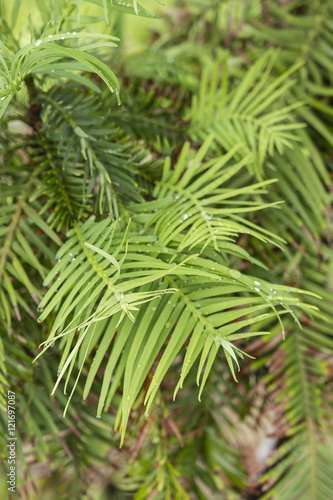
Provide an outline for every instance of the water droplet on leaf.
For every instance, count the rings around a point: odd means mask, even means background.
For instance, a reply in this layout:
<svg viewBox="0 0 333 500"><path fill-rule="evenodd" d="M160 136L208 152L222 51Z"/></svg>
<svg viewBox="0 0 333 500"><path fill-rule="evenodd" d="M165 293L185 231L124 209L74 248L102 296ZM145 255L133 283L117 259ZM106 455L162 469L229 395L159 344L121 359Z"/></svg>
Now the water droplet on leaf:
<svg viewBox="0 0 333 500"><path fill-rule="evenodd" d="M239 271L235 270L229 270L229 275L235 278L239 278L241 277L241 273Z"/></svg>

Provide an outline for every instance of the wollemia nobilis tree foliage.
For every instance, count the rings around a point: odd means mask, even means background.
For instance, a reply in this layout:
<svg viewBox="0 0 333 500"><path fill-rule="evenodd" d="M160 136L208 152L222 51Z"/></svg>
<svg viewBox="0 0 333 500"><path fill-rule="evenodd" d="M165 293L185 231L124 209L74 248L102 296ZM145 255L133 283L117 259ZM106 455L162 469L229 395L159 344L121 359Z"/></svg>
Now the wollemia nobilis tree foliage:
<svg viewBox="0 0 333 500"><path fill-rule="evenodd" d="M153 1L63 0L1 1L0 82L1 147L0 270L1 498L53 499L218 500L331 500L333 488L332 310L333 302L332 199L333 93L333 5L329 0L263 1L228 0L168 1L165 6Z"/></svg>

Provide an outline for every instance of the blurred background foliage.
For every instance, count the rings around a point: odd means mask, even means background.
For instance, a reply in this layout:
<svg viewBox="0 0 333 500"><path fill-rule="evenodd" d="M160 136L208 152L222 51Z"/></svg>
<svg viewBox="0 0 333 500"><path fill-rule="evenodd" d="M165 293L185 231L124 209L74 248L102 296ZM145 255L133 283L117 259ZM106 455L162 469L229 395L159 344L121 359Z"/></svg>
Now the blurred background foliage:
<svg viewBox="0 0 333 500"><path fill-rule="evenodd" d="M332 231L333 59L333 6L329 0L201 0L126 2L102 0L14 1L1 4L1 203L0 214L1 382L2 478L7 474L5 439L7 434L6 391L17 392L17 486L22 499L72 499L329 500L333 490L333 387L332 334L333 271ZM1 498L11 498L2 480Z"/></svg>

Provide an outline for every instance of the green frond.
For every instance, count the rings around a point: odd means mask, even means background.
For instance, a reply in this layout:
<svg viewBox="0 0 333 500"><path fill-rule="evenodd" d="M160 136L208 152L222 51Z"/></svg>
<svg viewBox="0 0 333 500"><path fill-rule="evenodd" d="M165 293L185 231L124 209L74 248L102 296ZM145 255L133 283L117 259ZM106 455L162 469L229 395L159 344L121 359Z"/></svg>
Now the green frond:
<svg viewBox="0 0 333 500"><path fill-rule="evenodd" d="M67 78L77 80L77 76L73 71L93 73L99 76L108 87L110 91L119 94L119 83L116 77L106 64L88 52L92 48L96 48L95 44L80 46L74 49L63 45L63 40L86 38L97 38L109 40L116 40L111 36L102 34L74 32L50 34L44 33L42 37L18 50L16 54L11 52L2 42L0 46L0 92L1 96L0 119L16 93L21 89L21 85L28 76L35 76L52 72L52 76ZM99 46L117 46L112 42L100 42ZM67 60L77 61L69 66ZM83 78L80 83L84 83Z"/></svg>
<svg viewBox="0 0 333 500"><path fill-rule="evenodd" d="M86 189L84 183L84 171L78 164L73 168L62 169L63 155L68 152L63 150L59 152L58 148L58 144L52 142L52 139L40 136L38 142L35 146L34 150L36 155L35 159L43 168L44 172L40 170L40 184L30 199L31 201L41 199L46 196L48 201L44 205L40 212L49 214L47 221L51 228L55 228L58 233L64 225L67 228L71 227L74 221L87 217L88 213L92 211L91 203L89 205L89 197L86 193ZM68 154L66 161L75 161L74 154Z"/></svg>
<svg viewBox="0 0 333 500"><path fill-rule="evenodd" d="M185 93L180 94L177 87L173 88L169 85L167 88L161 87L156 89L150 87L148 82L136 80L134 82L130 81L128 86L122 88L121 98L123 103L118 109L113 106L113 110L111 114L112 121L123 130L125 134L128 134L136 140L144 140L150 149L169 154L171 149L180 144L185 130L185 124L183 118L186 107L187 101Z"/></svg>
<svg viewBox="0 0 333 500"><path fill-rule="evenodd" d="M251 158L249 155L232 165L231 161L237 153L238 146L233 147L228 154L203 162L212 143L214 137L210 135L193 158L189 159L189 143L185 144L179 156L178 162L172 171L169 157L164 164L162 180L157 182L153 194L156 200L145 204L131 206L131 210L135 213L134 220L143 224L147 228L154 225L154 231L161 244L167 245L171 242L177 242L178 252L187 248L191 250L195 247L201 252L208 246L212 246L217 252L235 253L246 258L246 252L232 244L240 233L246 233L268 241L268 237L261 234L261 229L255 226L247 227L245 219L240 219L236 214L267 208L267 204L258 205L253 201L247 201L237 203L237 199L244 195L265 193L264 188L273 181L253 184L239 189L230 189L222 187L246 165ZM240 224L232 219L236 218L245 224Z"/></svg>
<svg viewBox="0 0 333 500"><path fill-rule="evenodd" d="M88 20L84 15L80 17L80 12L85 6L85 4L94 4L94 12L102 14L102 11L105 20L107 24L110 24L110 20L115 12L136 15L140 17L153 18L158 19L160 16L153 13L148 10L141 4L136 1L138 0L129 0L125 2L120 1L100 0L81 0L78 11L78 24L82 19L82 22L87 22ZM89 22L99 22L102 16L90 17ZM96 9L97 6L100 9Z"/></svg>
<svg viewBox="0 0 333 500"><path fill-rule="evenodd" d="M149 159L147 152L135 143L131 142L115 127L110 125L111 116L104 113L98 100L95 95L78 92L74 104L72 98L72 86L64 87L63 92L53 91L41 96L43 102L42 117L46 128L52 126L57 132L59 143L55 142L54 134L47 134L48 149L52 143L57 151L45 153L45 146L43 150L44 157L40 156L38 160L48 166L50 163L58 166L54 171L56 178L54 182L59 185L58 190L58 197L62 199L62 192L71 191L67 194L77 198L81 189L81 198L86 199L86 204L94 196L93 187L98 185L98 193L96 204L99 213L113 213L117 217L122 214L124 202L143 200L143 194L146 190L146 169L155 166L155 162ZM73 189L69 186L63 190L60 186L63 181L59 181L59 176L67 177L68 173L78 178L76 182L81 188ZM67 217L71 217L78 209L74 207L67 210ZM65 211L66 202L62 207ZM44 188L41 193L48 191ZM50 153L53 160L50 162Z"/></svg>
<svg viewBox="0 0 333 500"><path fill-rule="evenodd" d="M42 297L38 285L38 279L44 278L48 270L44 262L40 262L38 255L44 253L49 259L53 257L52 247L61 245L60 237L53 231L29 202L29 197L35 188L37 183L36 177L30 174L26 167L22 165L13 174L9 168L7 175L5 169L2 170L4 181L2 202L0 207L1 227L0 273L1 295L1 318L8 326L10 333L13 314L20 322L21 318L20 310L25 310L35 317L35 309ZM27 301L26 291L31 298ZM34 306L29 302L33 298ZM41 233L38 237L37 232Z"/></svg>
<svg viewBox="0 0 333 500"><path fill-rule="evenodd" d="M202 354L197 376L198 384L205 361L207 364L200 387L199 398L219 348L222 347L231 372L236 379L234 364L239 368L238 357L243 358L243 352L230 341L268 333L259 331L236 333L240 330L268 318L288 312L297 320L293 307L307 308L294 297L288 294L292 289L260 282L209 258L203 251L208 245L223 254L224 246L218 247L218 235L214 232L215 239L210 237L211 228L210 219L204 210L209 210L209 191L214 201L217 226L225 213L230 217L249 208L218 209L218 202L236 196L245 190L230 191L222 190L221 196L213 190L237 172L243 165L225 166L235 151L217 160L201 163L212 141L210 137L185 168L189 146L184 147L174 170L170 171L170 162L166 161L161 184L157 184L154 194L158 199L144 205L132 205L133 211L151 211L145 232L138 236L130 232L120 239L116 230L116 224L105 219L96 224L93 216L81 225L77 222L67 235L68 240L57 253L58 262L45 280L45 286L54 281L39 306L43 311L38 321L44 320L54 310L58 311L42 354L59 338L65 350L58 369L59 375L53 393L67 370L67 383L75 364L79 369L79 377L89 356L100 343L87 377L84 396L88 395L96 375L112 341L113 347L106 365L97 412L99 417L104 406L108 409L121 379L124 385L122 403L118 411L116 425L120 424L123 438L130 412L159 352L169 338L146 393L147 413L167 371L187 340L191 338L176 393L182 386L184 380L197 357ZM171 206L177 220L172 233L177 236L183 231L187 236L190 228L180 226L179 217L190 208L196 211L201 223L205 225L202 236L189 246L202 245L197 252L203 255L185 253L186 245L179 245L179 238L167 238L157 223L152 234L149 229L156 220L164 222L159 208L170 208L168 190L175 185L190 201L191 207L186 206L185 199ZM223 228L220 237L222 241L238 234L240 226L227 225L227 237ZM174 299L160 298L164 291L174 292ZM246 257L228 244L225 251ZM204 297L196 288L205 290ZM145 218L135 221L145 224ZM173 221L167 212L165 218ZM257 233L264 242L266 237Z"/></svg>
<svg viewBox="0 0 333 500"><path fill-rule="evenodd" d="M240 158L244 158L248 153L252 152L252 157L249 161L249 165L260 180L263 175L265 161L268 153L271 157L276 149L281 155L286 148L292 148L294 141L300 141L295 131L304 125L300 123L296 123L291 113L293 109L302 105L302 102L281 106L281 96L285 95L290 87L295 84L295 80L288 79L302 64L296 64L276 78L271 79L271 72L277 55L268 50L248 71L242 80L242 84L229 91L227 71L228 58L224 58L222 75L220 79L220 61L216 63L211 77L209 69L204 70L198 92L192 99L190 135L193 139L200 142L207 134L213 134L216 143L226 151L230 150L233 146L238 145Z"/></svg>

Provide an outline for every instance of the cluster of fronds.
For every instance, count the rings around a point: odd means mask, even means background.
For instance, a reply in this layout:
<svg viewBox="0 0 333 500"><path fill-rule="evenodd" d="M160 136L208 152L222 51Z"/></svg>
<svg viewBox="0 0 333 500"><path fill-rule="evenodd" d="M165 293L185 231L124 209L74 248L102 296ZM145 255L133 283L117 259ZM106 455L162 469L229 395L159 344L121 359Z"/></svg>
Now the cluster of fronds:
<svg viewBox="0 0 333 500"><path fill-rule="evenodd" d="M126 39L122 13L157 18L134 0L123 2L96 0L51 2L51 7L39 0L30 21L30 42L17 29L18 21L26 20L23 2L1 6L0 79L1 150L0 261L0 341L1 427L6 438L6 391L16 391L18 487L22 495L36 499L56 489L56 498L213 499L327 500L333 491L332 464L333 377L331 312L333 299L332 208L332 99L333 8L330 2L247 2L221 1L182 2L182 8L163 8L165 19L150 21L155 33L147 33L147 46L138 54L117 49ZM270 455L257 452L260 439L273 443ZM122 37L96 32L98 23ZM6 475L6 439L0 448Z"/></svg>

